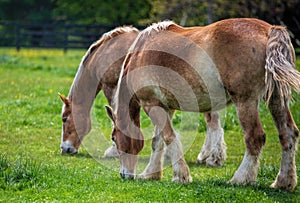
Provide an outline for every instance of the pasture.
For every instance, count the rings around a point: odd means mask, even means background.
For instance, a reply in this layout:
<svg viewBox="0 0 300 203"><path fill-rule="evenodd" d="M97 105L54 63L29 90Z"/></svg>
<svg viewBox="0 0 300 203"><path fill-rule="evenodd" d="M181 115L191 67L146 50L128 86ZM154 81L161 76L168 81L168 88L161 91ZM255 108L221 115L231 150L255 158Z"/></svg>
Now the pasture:
<svg viewBox="0 0 300 203"><path fill-rule="evenodd" d="M0 100L0 202L214 202L300 202L300 188L299 184L293 192L287 192L280 190L270 189L269 186L275 178L279 169L281 153L278 136L270 114L264 103L260 103L260 115L267 138L260 160L260 167L257 182L249 186L243 186L227 184L242 160L245 148L242 132L239 126L235 110L232 106L221 112L221 118L225 132L225 140L227 144L227 158L223 166L219 168L211 168L194 163L204 141L205 133L205 124L203 115L177 112L173 120L176 130L180 132L185 152L185 157L190 167L193 183L185 185L171 182L172 176L172 170L167 160L162 181L122 180L119 175L119 159L102 159L105 149L111 145L110 137L111 127L111 122L106 115L104 105L107 104L102 92L97 98L92 109L93 128L91 132L86 138L77 155L71 156L61 155L59 146L61 137L61 102L57 95L58 91L67 95L81 59L86 50L71 50L64 54L62 50L23 49L19 52L8 48L0 48L0 85L1 89ZM151 137L153 126L143 113L142 116L142 128L145 134L146 144L141 154L138 165L138 172L142 172L147 163L151 150ZM296 124L300 128L300 95L293 94L294 100L290 107ZM296 157L297 172L299 183L300 165L300 155L298 150ZM298 71L300 67L300 58L297 62Z"/></svg>

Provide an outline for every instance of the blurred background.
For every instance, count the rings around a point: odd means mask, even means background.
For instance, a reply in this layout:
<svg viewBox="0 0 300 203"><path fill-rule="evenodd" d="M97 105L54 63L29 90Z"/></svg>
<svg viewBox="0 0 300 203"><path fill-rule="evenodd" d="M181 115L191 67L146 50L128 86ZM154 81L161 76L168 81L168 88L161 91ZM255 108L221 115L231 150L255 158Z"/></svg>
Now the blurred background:
<svg viewBox="0 0 300 203"><path fill-rule="evenodd" d="M105 0L12 0L0 0L0 46L15 46L18 50L22 47L37 47L62 48L66 50L72 48L87 48L91 43L99 38L104 33L118 26L125 25L132 25L142 29L151 23L161 21L167 19L172 20L183 26L206 25L225 18L242 17L252 17L261 19L273 24L286 26L290 33L294 46L299 48L300 44L300 0L235 0L231 1L225 0L115 0L113 1Z"/></svg>

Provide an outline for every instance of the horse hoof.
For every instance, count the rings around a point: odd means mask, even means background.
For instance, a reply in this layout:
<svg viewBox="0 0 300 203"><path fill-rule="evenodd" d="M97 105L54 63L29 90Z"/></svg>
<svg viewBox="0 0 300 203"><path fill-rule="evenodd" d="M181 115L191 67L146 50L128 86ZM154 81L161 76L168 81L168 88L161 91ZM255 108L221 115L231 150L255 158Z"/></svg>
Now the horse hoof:
<svg viewBox="0 0 300 203"><path fill-rule="evenodd" d="M172 181L175 182L186 184L187 183L191 183L192 181L192 177L190 176L185 176L181 177L173 177Z"/></svg>
<svg viewBox="0 0 300 203"><path fill-rule="evenodd" d="M278 189L276 188L281 189L288 191L290 191L294 190L294 189L296 186L297 185L297 181L285 182L284 181L281 185L277 180L277 179L270 185L270 188L276 189Z"/></svg>
<svg viewBox="0 0 300 203"><path fill-rule="evenodd" d="M200 153L197 158L197 159L196 163L201 164L205 164L208 157L207 155L202 155L204 154Z"/></svg>
<svg viewBox="0 0 300 203"><path fill-rule="evenodd" d="M219 167L222 165L218 162L211 162L207 161L206 164L207 167Z"/></svg>
<svg viewBox="0 0 300 203"><path fill-rule="evenodd" d="M119 158L119 154L116 146L114 145L110 147L105 151L104 156L104 158Z"/></svg>
<svg viewBox="0 0 300 203"><path fill-rule="evenodd" d="M138 179L151 180L161 180L162 178L162 172L157 172L155 173L147 173L149 174L143 173L138 175L137 177Z"/></svg>
<svg viewBox="0 0 300 203"><path fill-rule="evenodd" d="M255 180L242 179L238 179L233 177L230 181L226 182L229 184L234 184L246 186L247 185L251 185L255 183L257 181Z"/></svg>
<svg viewBox="0 0 300 203"><path fill-rule="evenodd" d="M206 160L204 159L197 159L196 163L199 164L205 164L206 162Z"/></svg>
<svg viewBox="0 0 300 203"><path fill-rule="evenodd" d="M205 156L201 154L199 154L197 159L196 163L201 164L206 164L206 166L211 167L218 167L222 166L225 160L226 155L218 156L219 157L218 159L214 158L213 157L215 156L208 157L210 156Z"/></svg>

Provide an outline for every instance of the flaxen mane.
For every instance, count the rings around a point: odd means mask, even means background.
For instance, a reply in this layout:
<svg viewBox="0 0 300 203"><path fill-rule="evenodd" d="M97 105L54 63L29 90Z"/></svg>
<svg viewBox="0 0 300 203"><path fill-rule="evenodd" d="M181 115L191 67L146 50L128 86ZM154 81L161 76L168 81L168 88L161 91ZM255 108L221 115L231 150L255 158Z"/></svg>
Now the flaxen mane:
<svg viewBox="0 0 300 203"><path fill-rule="evenodd" d="M152 25L148 27L143 31L140 34L141 36L145 34L151 35L149 34L154 31L156 32L159 32L165 30L167 30L170 25L177 25L172 21L164 21L157 23L153 23Z"/></svg>
<svg viewBox="0 0 300 203"><path fill-rule="evenodd" d="M154 33L156 33L167 30L170 25L178 25L171 21L164 21L157 23L153 23L153 24L149 26L141 32L139 34L129 49L128 53L132 53L132 52L135 47L137 42L141 39L147 36L148 37L152 35Z"/></svg>
<svg viewBox="0 0 300 203"><path fill-rule="evenodd" d="M87 52L83 58L82 61L83 64L85 64L90 55L92 55L95 50L105 42L121 34L127 33L130 32L139 32L137 29L131 26L121 26L123 27L118 27L108 32L103 34L101 38L90 46Z"/></svg>
<svg viewBox="0 0 300 203"><path fill-rule="evenodd" d="M73 91L77 84L80 77L81 76L84 69L85 65L89 60L89 59L100 46L105 42L117 36L125 33L134 32L139 32L138 29L135 28L131 26L121 26L123 27L118 27L106 33L104 33L100 39L92 44L87 51L83 57L80 64L70 91L69 96L70 97L71 96Z"/></svg>

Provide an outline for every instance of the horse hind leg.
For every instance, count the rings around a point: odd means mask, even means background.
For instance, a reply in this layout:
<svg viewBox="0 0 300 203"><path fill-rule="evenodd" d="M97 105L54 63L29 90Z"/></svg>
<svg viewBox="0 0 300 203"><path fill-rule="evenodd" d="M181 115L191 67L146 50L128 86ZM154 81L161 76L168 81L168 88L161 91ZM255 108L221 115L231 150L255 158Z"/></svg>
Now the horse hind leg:
<svg viewBox="0 0 300 203"><path fill-rule="evenodd" d="M239 119L241 125L244 133L244 138L246 146L246 151L242 162L238 169L235 173L233 177L230 181L230 183L238 183L243 185L255 182L257 177L259 165L259 156L262 148L265 143L265 134L262 127L259 116L258 111L258 101L250 101L252 102L239 103L236 105Z"/></svg>
<svg viewBox="0 0 300 203"><path fill-rule="evenodd" d="M275 180L270 187L275 188L281 188L287 190L292 190L296 187L297 183L297 178L295 160L295 151L296 153L299 131L293 120L292 116L289 109L287 104L285 107L282 106L278 95L274 92L270 100L269 104L269 108L272 115L277 128L281 145L282 150L282 154L280 168L279 172Z"/></svg>
<svg viewBox="0 0 300 203"><path fill-rule="evenodd" d="M221 126L220 120L218 112L213 112L209 113L204 113L205 118L207 131L205 141L199 154L197 158L197 163L206 163L207 166L214 167L221 166L224 162L226 158L226 144L224 140L224 131L222 127Z"/></svg>
<svg viewBox="0 0 300 203"><path fill-rule="evenodd" d="M106 151L104 153L104 158L119 158L119 155L118 150L115 144L113 142L113 145L106 149Z"/></svg>

